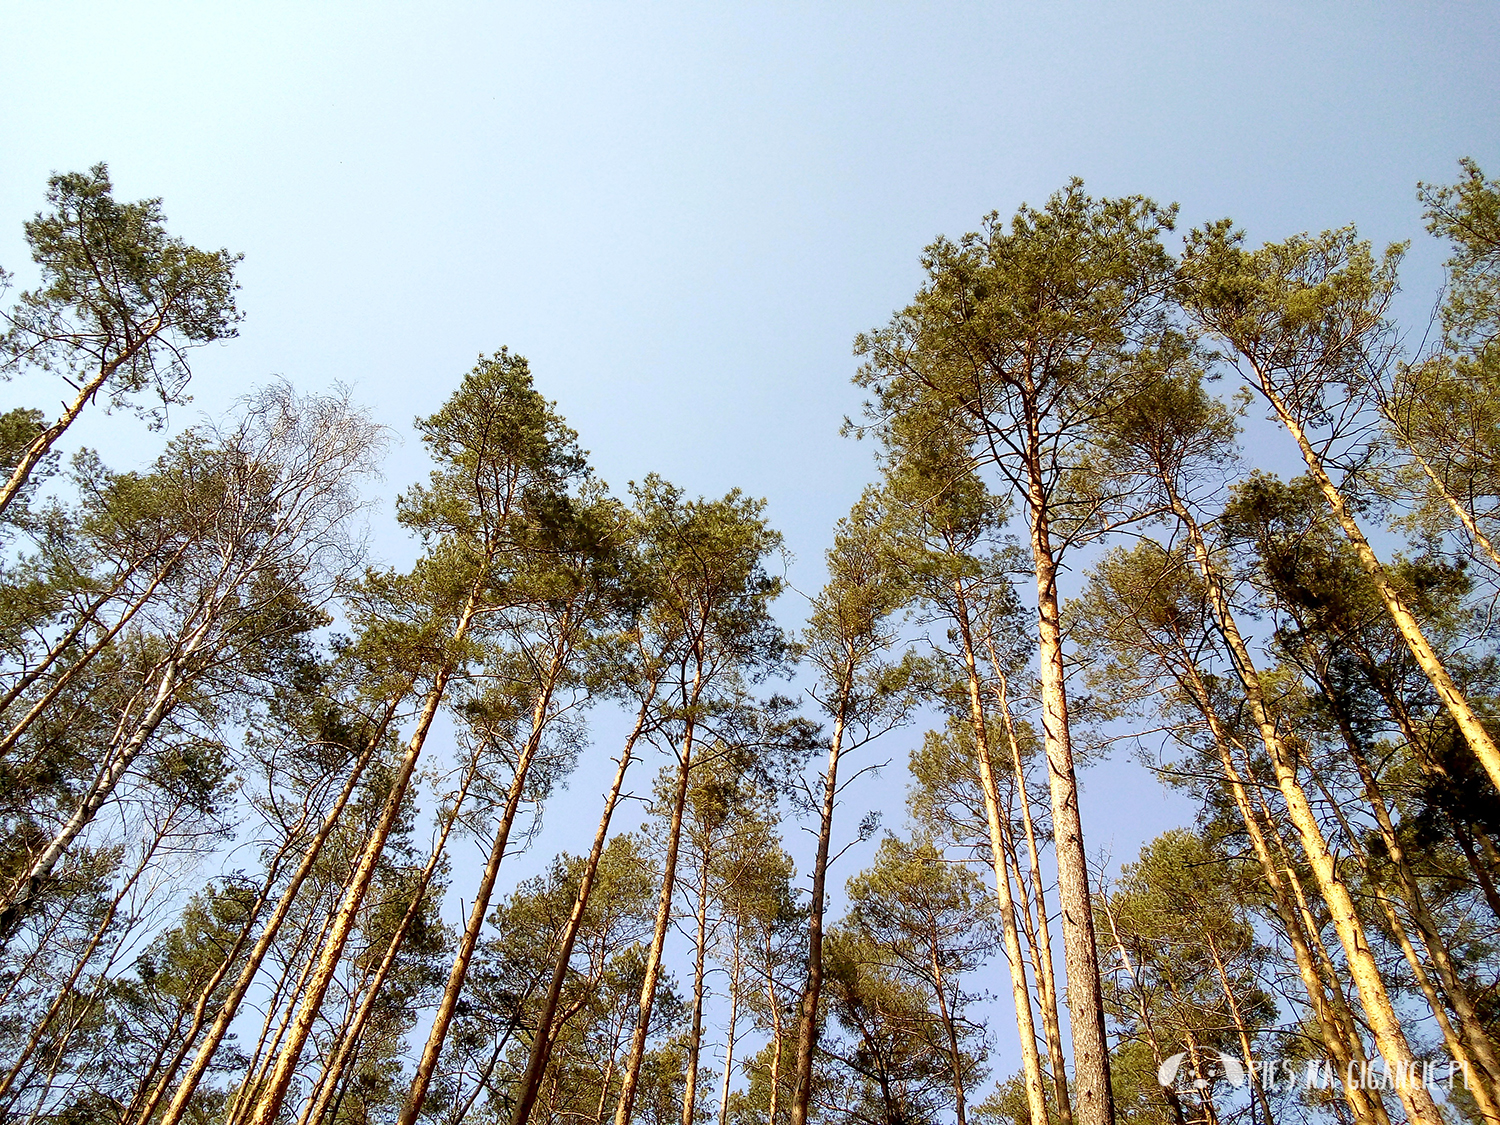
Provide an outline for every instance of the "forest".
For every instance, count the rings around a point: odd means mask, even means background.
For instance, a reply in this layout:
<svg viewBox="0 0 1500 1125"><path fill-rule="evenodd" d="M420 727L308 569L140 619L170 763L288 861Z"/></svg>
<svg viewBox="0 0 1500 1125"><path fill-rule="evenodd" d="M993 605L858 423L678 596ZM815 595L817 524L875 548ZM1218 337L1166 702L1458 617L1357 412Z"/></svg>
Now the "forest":
<svg viewBox="0 0 1500 1125"><path fill-rule="evenodd" d="M807 604L788 591L780 536L752 495L697 496L655 474L612 492L525 358L499 343L466 373L422 372L453 392L413 426L432 467L426 480L380 484L388 432L349 394L269 380L216 420L169 428L167 409L188 400L194 350L236 336L239 256L172 235L160 200L117 200L106 166L52 177L30 222L28 287L1 272L0 370L23 405L0 419L0 1121L136 1125L413 1122L515 1125L1051 1125L1500 1124L1500 675L1495 618L1500 575L1500 184L1465 159L1452 183L1417 184L1412 226L1450 255L1430 325L1396 322L1400 244L1377 252L1352 226L1258 244L1228 219L1180 232L1175 205L1089 195L1082 182L920 251L924 279L909 303L853 342L864 411L827 439L864 441L872 483L830 535L825 584ZM1106 756L1156 775L1194 802L1198 816L1112 868L1088 843L1079 774ZM75 421L111 412L141 416L161 435L149 465L69 440ZM373 557L367 521L391 511L417 558L402 570ZM1270 433L1302 460L1269 462Z"/></svg>

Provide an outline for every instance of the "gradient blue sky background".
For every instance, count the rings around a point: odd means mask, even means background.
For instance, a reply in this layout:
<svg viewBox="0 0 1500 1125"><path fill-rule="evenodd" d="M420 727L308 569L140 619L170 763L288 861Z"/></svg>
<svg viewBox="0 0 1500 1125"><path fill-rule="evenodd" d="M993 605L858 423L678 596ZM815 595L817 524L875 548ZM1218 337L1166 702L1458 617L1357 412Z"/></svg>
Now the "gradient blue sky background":
<svg viewBox="0 0 1500 1125"><path fill-rule="evenodd" d="M1412 238L1401 315L1420 333L1441 280L1442 250L1423 234L1414 184L1455 180L1460 155L1500 174L1500 10L1495 3L807 4L295 4L11 3L0 6L0 265L29 280L20 223L40 207L47 174L108 161L121 197L163 196L171 230L200 245L244 251L241 339L196 354L195 405L173 415L182 424L277 373L310 388L341 380L398 432L441 403L479 353L506 345L530 357L539 387L556 400L615 489L654 470L694 492L762 495L795 556L793 583L815 590L832 527L873 474L868 449L838 437L840 419L859 410L850 341L909 299L919 282L918 252L937 235L973 230L985 212L1038 203L1075 174L1096 194L1142 193L1181 203L1183 227L1229 214L1257 241L1354 222L1377 243ZM1085 823L1091 850L1127 860L1142 840L1192 813L1123 757L1086 782ZM117 467L153 458L161 440L120 416L78 428ZM388 460L389 495L425 471L419 443L408 439ZM392 563L412 553L383 506L376 520L376 549ZM52 387L0 385L0 404L52 404ZM899 775L872 802L899 809ZM789 598L782 616L797 623L804 604ZM1258 456L1282 459L1271 433Z"/></svg>

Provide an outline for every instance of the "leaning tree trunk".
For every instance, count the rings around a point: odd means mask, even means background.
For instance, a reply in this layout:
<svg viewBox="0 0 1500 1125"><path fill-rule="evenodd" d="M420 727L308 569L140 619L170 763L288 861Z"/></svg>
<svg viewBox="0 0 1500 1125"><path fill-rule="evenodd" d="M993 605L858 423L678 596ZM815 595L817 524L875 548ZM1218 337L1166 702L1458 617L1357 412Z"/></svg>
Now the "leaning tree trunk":
<svg viewBox="0 0 1500 1125"><path fill-rule="evenodd" d="M566 658L568 645L564 641L555 652L532 712L530 731L517 762L502 815L441 1000L397 1125L413 1125L423 1105L456 1009L472 957L478 943L510 834L524 793L527 776L541 742L553 693Z"/></svg>
<svg viewBox="0 0 1500 1125"><path fill-rule="evenodd" d="M348 939L408 789L427 736L456 667L451 658L443 663L428 693L414 731L379 816L360 854L330 935L323 946L316 971L309 982L288 1041L281 1047L272 1076L251 1120L251 1125L276 1125L281 1106ZM451 638L456 649L466 638L477 611L481 581L475 581Z"/></svg>
<svg viewBox="0 0 1500 1125"><path fill-rule="evenodd" d="M1321 458L1313 448L1304 430L1266 380L1261 378L1262 389L1276 414L1297 442L1311 476L1317 484L1336 520L1354 550L1357 559L1379 594L1390 617L1422 671L1432 685L1469 747L1485 770L1496 790L1500 792L1500 750L1426 638L1418 622L1404 602L1350 511L1342 494L1329 477Z"/></svg>
<svg viewBox="0 0 1500 1125"><path fill-rule="evenodd" d="M1337 1001L1331 1001L1318 970L1301 914L1292 898L1276 856L1272 855L1259 815L1250 802L1244 781L1236 764L1229 735L1213 706L1209 690L1190 654L1185 649L1178 652L1183 661L1183 683L1203 714L1218 752L1228 786L1274 900L1276 914L1280 920L1325 1047L1336 1062L1344 1082L1343 1092L1358 1125L1388 1125L1382 1106L1377 1116L1366 1089L1350 1080L1349 1062L1353 1061L1358 1039L1351 1039L1352 1021L1341 1017L1342 993L1337 993Z"/></svg>
<svg viewBox="0 0 1500 1125"><path fill-rule="evenodd" d="M1172 505L1189 536L1204 582L1215 622L1229 650L1252 715L1272 763L1279 788L1327 906L1377 1046L1392 1074L1410 1074L1414 1058L1386 989L1349 890L1338 873L1336 862L1296 774L1295 768L1266 701L1255 666L1235 622L1226 595L1199 525L1173 490ZM1411 1122L1423 1125L1441 1125L1442 1119L1429 1091L1418 1083L1405 1082L1396 1090Z"/></svg>
<svg viewBox="0 0 1500 1125"><path fill-rule="evenodd" d="M323 1120L342 1085L343 1077L352 1060L385 982L393 968L406 937L420 912L428 888L444 853L447 839L458 818L469 787L477 770L477 762L471 759L449 814L444 820L414 889L410 901L388 943L382 959L368 983L365 993L351 1021L326 1064L312 1097L298 1124L316 1123Z"/></svg>
<svg viewBox="0 0 1500 1125"><path fill-rule="evenodd" d="M670 924L678 855L689 783L695 732L695 709L702 687L702 666L694 673L669 826L661 892L640 995L638 1016L615 1113L615 1125L630 1125L661 968L664 945Z"/></svg>
<svg viewBox="0 0 1500 1125"><path fill-rule="evenodd" d="M1045 890L1041 868L1038 838L1019 742L1008 699L1008 682L991 639L987 637L986 646L996 677L995 694L1010 750L1027 849L1032 893L1036 903L1036 926L1034 943L1028 933L1038 988L1038 998L1046 1041L1059 1125L1074 1125L1065 1059L1062 1043L1057 991ZM1013 860L1024 909L1027 897L1017 861Z"/></svg>
<svg viewBox="0 0 1500 1125"><path fill-rule="evenodd" d="M266 955L290 912L297 895L316 864L323 846L334 830L364 771L383 739L397 705L393 700L388 706L381 722L354 764L337 799L305 850L298 866L224 1000L188 1071L158 1125L177 1125L225 1036ZM143 1123L150 1120L192 1040L190 1036L137 1119ZM230 962L226 960L223 967L226 972ZM206 1003L211 987L203 996Z"/></svg>
<svg viewBox="0 0 1500 1125"><path fill-rule="evenodd" d="M574 903L562 933L550 983L537 1018L537 1026L526 1068L520 1080L511 1125L527 1125L536 1102L553 1044L554 1022L575 944L590 900L613 814L619 802L626 774L634 759L633 749L645 728L658 685L653 683L637 714L636 721L624 745L619 762L580 881Z"/></svg>

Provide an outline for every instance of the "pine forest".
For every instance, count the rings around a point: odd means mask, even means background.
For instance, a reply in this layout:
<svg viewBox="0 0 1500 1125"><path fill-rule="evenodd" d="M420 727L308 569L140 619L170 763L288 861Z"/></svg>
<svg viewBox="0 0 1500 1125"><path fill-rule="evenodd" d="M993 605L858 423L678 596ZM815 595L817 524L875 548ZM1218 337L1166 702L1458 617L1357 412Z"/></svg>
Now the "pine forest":
<svg viewBox="0 0 1500 1125"><path fill-rule="evenodd" d="M1415 184L1410 238L1440 244L1448 276L1425 325L1396 318L1403 244L1375 247L1349 225L1317 234L1178 223L1176 206L1064 182L1051 197L910 250L923 280L904 308L870 309L847 370L865 404L828 443L862 443L869 487L830 534L820 591L791 589L782 535L747 491L701 496L658 475L604 482L539 370L500 339L466 371L424 371L431 409L404 434L377 423L354 391L311 391L271 376L214 418L186 412L197 350L237 336L240 255L188 244L156 199L128 200L103 166L52 176L23 232L33 261L6 263L0 370L23 405L0 420L0 1121L81 1125L1277 1125L1500 1125L1500 184L1466 158L1444 182ZM1135 855L1105 856L1090 833L1089 769L1102 761L1158 779L1198 811ZM80 444L73 423L115 414L155 426L153 460ZM395 516L416 562L392 568L371 545L370 521ZM384 481L387 447L405 439L431 463L424 479Z"/></svg>

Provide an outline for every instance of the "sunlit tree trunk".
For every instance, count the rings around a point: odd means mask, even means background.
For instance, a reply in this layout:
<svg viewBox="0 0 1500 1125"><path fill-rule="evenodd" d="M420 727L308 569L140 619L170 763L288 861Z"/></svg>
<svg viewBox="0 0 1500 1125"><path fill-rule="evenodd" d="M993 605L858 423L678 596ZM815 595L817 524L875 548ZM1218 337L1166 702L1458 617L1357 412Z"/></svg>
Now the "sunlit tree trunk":
<svg viewBox="0 0 1500 1125"><path fill-rule="evenodd" d="M1410 1074L1413 1057L1393 1007L1348 889L1339 876L1335 860L1303 790L1264 696L1257 671L1236 625L1200 527L1173 491L1173 508L1188 533L1206 587L1213 616L1232 657L1252 715L1271 760L1279 788L1330 913L1363 1007L1378 1047L1392 1073ZM1418 1083L1405 1083L1397 1092L1411 1120L1426 1125L1441 1125L1441 1118L1429 1091Z"/></svg>
<svg viewBox="0 0 1500 1125"><path fill-rule="evenodd" d="M1001 671L998 657L991 642L989 653L996 677L995 690L998 706L1010 748L1024 833L1027 841L1029 869L1033 896L1036 903L1036 942L1031 942L1039 1002L1049 1057L1054 1099L1060 1125L1072 1125L1073 1118L1061 1032L1057 990L1050 935L1050 927L1035 824L1017 732L1009 704L1007 679ZM1017 879L1024 900L1026 896L1018 868Z"/></svg>
<svg viewBox="0 0 1500 1125"><path fill-rule="evenodd" d="M695 672L689 696L689 706L680 752L663 868L663 879L639 1003L639 1010L615 1113L615 1125L630 1125L660 973L664 946L671 919L678 855L689 784L696 729L693 710L697 705L703 684L701 666Z"/></svg>
<svg viewBox="0 0 1500 1125"><path fill-rule="evenodd" d="M554 691L567 655L569 643L558 644L533 706L530 730L517 761L502 815L459 945L404 1107L397 1125L412 1125L419 1114L438 1063L474 951L478 944L498 874L525 789L528 774L542 740Z"/></svg>
<svg viewBox="0 0 1500 1125"><path fill-rule="evenodd" d="M332 807L325 816L316 835L308 844L298 865L223 1001L189 1068L160 1119L160 1125L178 1125L230 1027L265 958L291 911L299 892L318 861L322 848L339 823L344 811L372 757L378 752L398 704L393 700L388 703L381 721L362 750ZM147 1121L171 1079L169 1073L139 1117L142 1122Z"/></svg>
<svg viewBox="0 0 1500 1125"><path fill-rule="evenodd" d="M334 975L391 830L394 825L430 729L456 666L450 661L443 664L427 694L420 715L379 816L356 862L354 873L321 952L316 969L303 992L302 1002L287 1042L282 1046L266 1090L261 1092L251 1125L274 1125L304 1047ZM466 638L477 610L483 572L474 583L451 638L456 649Z"/></svg>
<svg viewBox="0 0 1500 1125"><path fill-rule="evenodd" d="M823 981L823 917L826 904L826 880L834 812L838 790L837 771L842 748L847 700L852 690L852 659L840 691L830 743L820 810L819 832L812 873L812 896L809 904L807 973L799 1004L797 1042L790 1114L791 1125L806 1125L811 1099L813 1059L818 1037L818 1013Z"/></svg>
<svg viewBox="0 0 1500 1125"><path fill-rule="evenodd" d="M706 960L708 939L708 911L710 895L710 867L711 849L709 840L705 842L699 873L699 895L694 942L695 957L690 1026L682 1112L682 1125L693 1125L696 1106L697 1074L702 1042Z"/></svg>
<svg viewBox="0 0 1500 1125"><path fill-rule="evenodd" d="M1312 478L1316 482L1337 522L1354 550L1355 555L1379 594L1389 615L1418 665L1433 687L1471 750L1484 768L1496 790L1500 792L1500 751L1464 695L1454 683L1438 655L1427 640L1416 618L1406 606L1349 509L1342 494L1328 475L1321 458L1308 439L1303 427L1274 391L1268 380L1261 378L1262 390L1278 417L1296 441Z"/></svg>
<svg viewBox="0 0 1500 1125"><path fill-rule="evenodd" d="M989 836L991 863L1000 911L1004 951L1009 972L1022 1060L1022 1071L1032 1125L1047 1125L1047 1115L1030 992L1026 978L1024 958L1018 938L1015 906L1006 859L1009 849L1002 826L998 787L993 772L989 734L968 611L968 602L961 580L954 580L957 634L966 672L967 698ZM955 1068L959 1066L956 1038L953 1045ZM962 1125L962 1103L960 1099L959 1118Z"/></svg>
<svg viewBox="0 0 1500 1125"><path fill-rule="evenodd" d="M1114 1125L1114 1110L1108 1070L1108 1050L1086 855L1083 839L1068 713L1057 580L1057 565L1050 537L1048 510L1039 467L1031 466L1029 496L1030 536L1038 596L1039 668L1045 755L1047 762L1067 979L1067 998L1074 1052L1075 1111L1085 1125Z"/></svg>
<svg viewBox="0 0 1500 1125"><path fill-rule="evenodd" d="M574 903L559 939L559 948L551 979L537 1018L537 1026L526 1068L519 1082L511 1125L526 1125L530 1118L550 1056L557 1010L574 948L593 889L612 819L621 795L626 774L634 759L633 749L645 729L658 684L653 682L637 713L634 725L626 740L582 874Z"/></svg>

